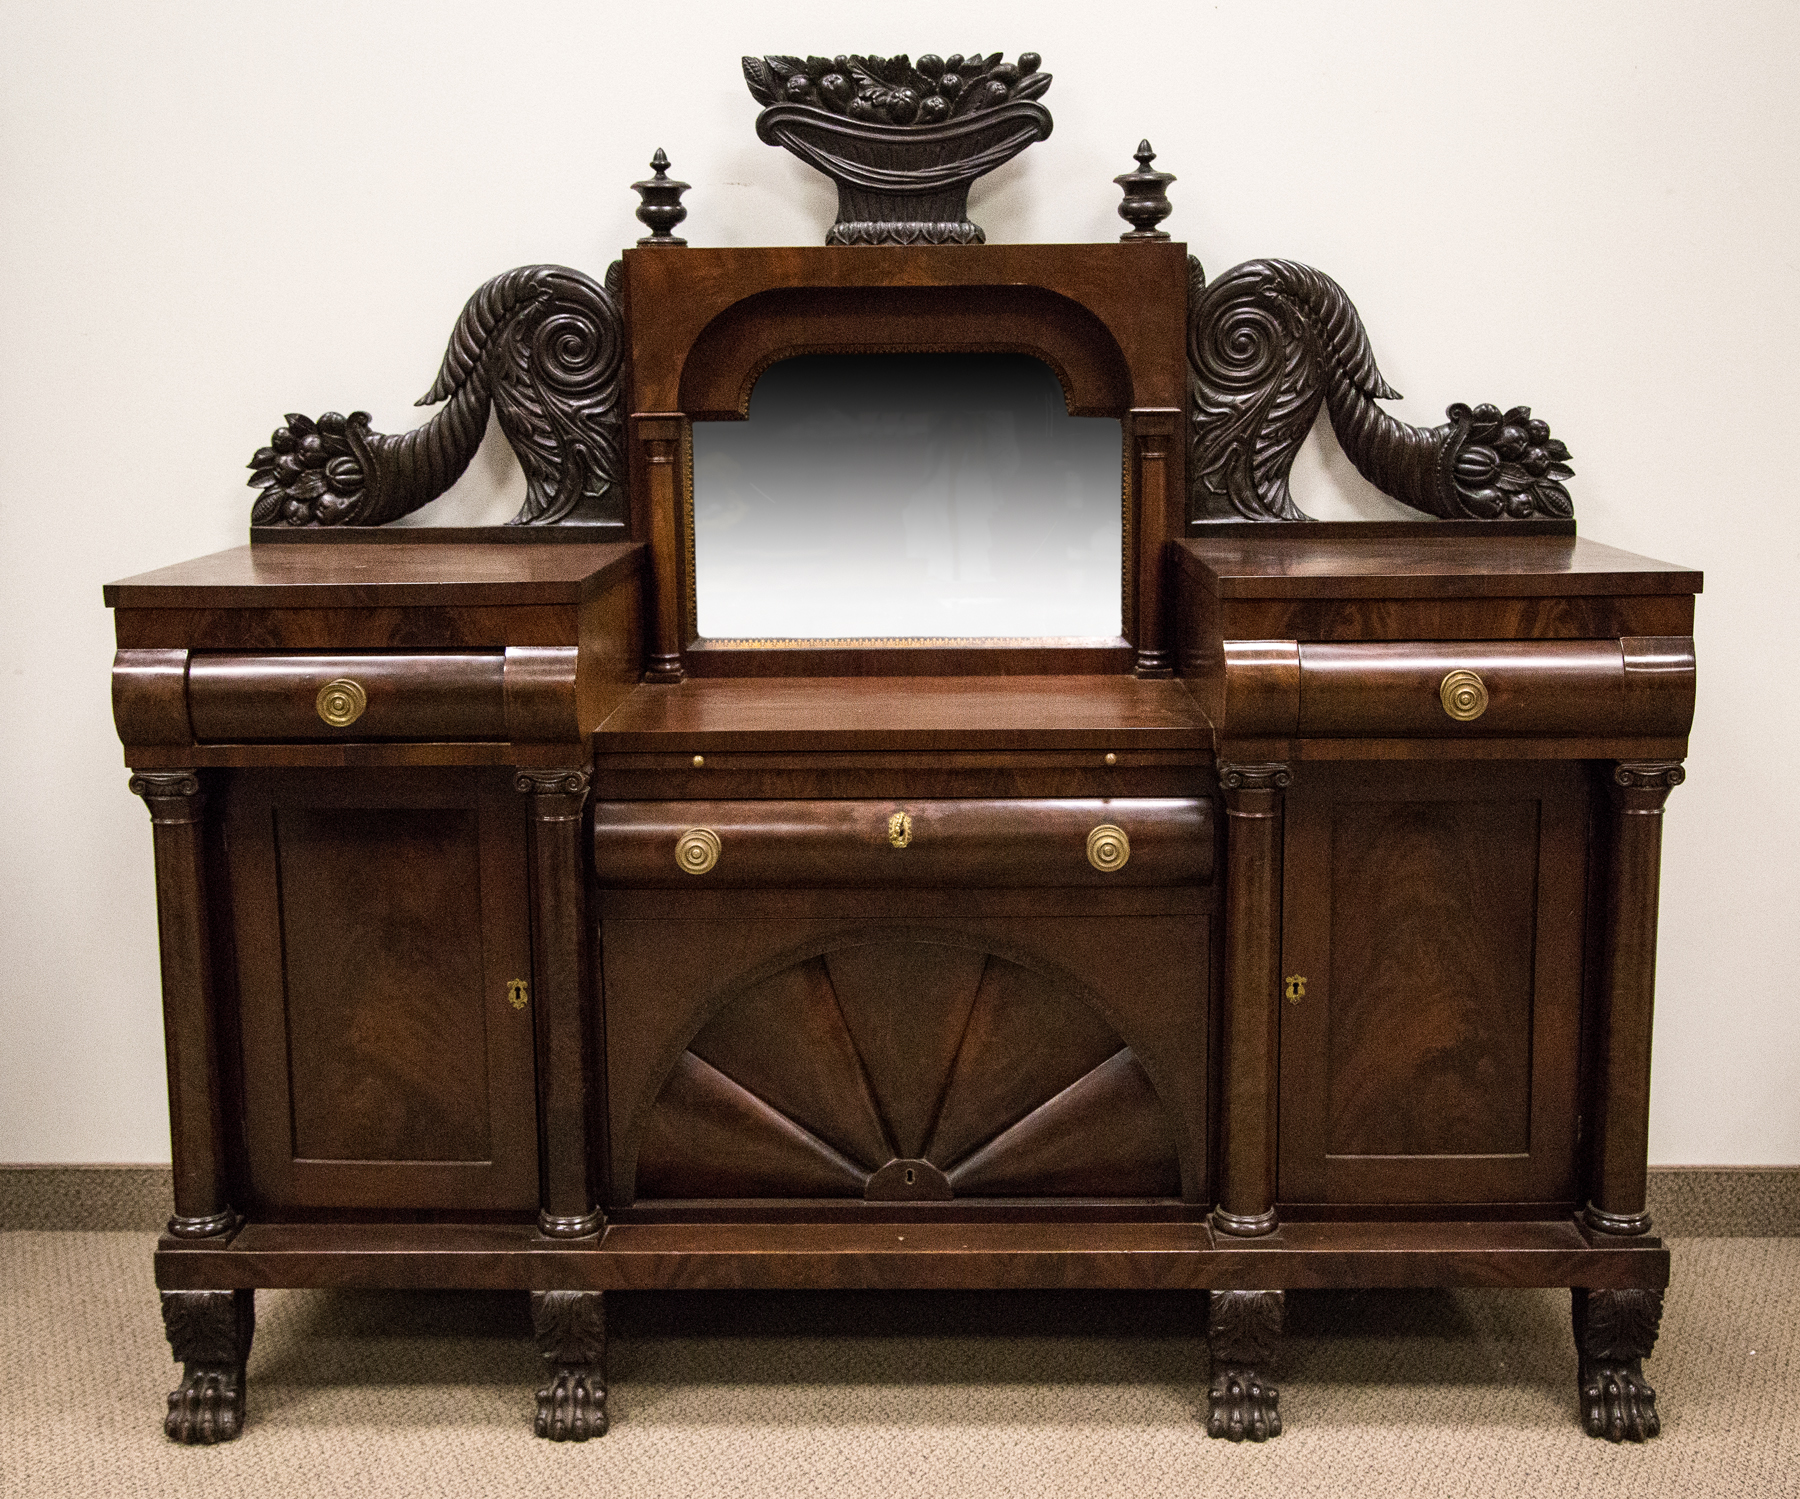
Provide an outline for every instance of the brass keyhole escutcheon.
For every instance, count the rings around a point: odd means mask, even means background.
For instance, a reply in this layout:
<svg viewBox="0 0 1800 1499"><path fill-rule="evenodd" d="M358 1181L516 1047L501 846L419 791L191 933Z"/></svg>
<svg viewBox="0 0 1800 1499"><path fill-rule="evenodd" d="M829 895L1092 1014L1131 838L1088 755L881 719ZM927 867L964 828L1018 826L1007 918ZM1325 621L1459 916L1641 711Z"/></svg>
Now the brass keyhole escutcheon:
<svg viewBox="0 0 1800 1499"><path fill-rule="evenodd" d="M1284 979L1284 990L1286 998L1291 1002L1297 1003L1305 997L1307 981L1306 976L1298 975L1290 975Z"/></svg>
<svg viewBox="0 0 1800 1499"><path fill-rule="evenodd" d="M915 1185L916 1172L912 1167L905 1170L905 1181L908 1186Z"/></svg>
<svg viewBox="0 0 1800 1499"><path fill-rule="evenodd" d="M1460 722L1470 722L1482 716L1489 704L1488 691L1480 676L1472 670L1458 668L1448 673L1440 683L1439 696L1444 710L1449 717Z"/></svg>
<svg viewBox="0 0 1800 1499"><path fill-rule="evenodd" d="M901 849L907 847L912 840L913 826L910 814L898 810L887 819L887 839L894 848Z"/></svg>
<svg viewBox="0 0 1800 1499"><path fill-rule="evenodd" d="M676 862L684 872L694 875L701 875L711 870L718 861L722 847L720 836L710 828L692 828L683 832L678 839L675 851Z"/></svg>
<svg viewBox="0 0 1800 1499"><path fill-rule="evenodd" d="M1103 873L1111 873L1123 868L1130 857L1129 838L1123 829L1110 823L1103 823L1090 830L1086 845L1087 858L1093 867Z"/></svg>
<svg viewBox="0 0 1800 1499"><path fill-rule="evenodd" d="M367 706L367 694L360 684L348 678L339 678L327 682L319 690L315 700L316 713L328 725L338 728L347 727L361 717Z"/></svg>
<svg viewBox="0 0 1800 1499"><path fill-rule="evenodd" d="M523 1009L528 1002L528 982L524 979L514 979L508 982L508 1002L515 1011Z"/></svg>

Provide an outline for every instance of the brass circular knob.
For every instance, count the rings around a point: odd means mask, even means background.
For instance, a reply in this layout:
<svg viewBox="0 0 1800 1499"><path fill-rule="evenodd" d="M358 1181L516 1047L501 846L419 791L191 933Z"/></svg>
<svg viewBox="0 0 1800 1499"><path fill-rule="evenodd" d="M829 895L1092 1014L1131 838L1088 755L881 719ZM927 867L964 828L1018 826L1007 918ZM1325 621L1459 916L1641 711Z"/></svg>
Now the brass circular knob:
<svg viewBox="0 0 1800 1499"><path fill-rule="evenodd" d="M1439 695L1444 711L1454 720L1461 722L1474 721L1485 712L1489 704L1489 694L1480 676L1472 670L1458 669L1448 673L1440 684Z"/></svg>
<svg viewBox="0 0 1800 1499"><path fill-rule="evenodd" d="M1093 867L1103 873L1111 873L1123 868L1130 856L1130 843L1124 829L1109 823L1103 823L1090 830L1086 845L1087 858Z"/></svg>
<svg viewBox="0 0 1800 1499"><path fill-rule="evenodd" d="M367 694L360 684L348 678L339 678L327 682L319 690L315 700L316 713L328 725L338 728L347 727L361 717L367 706Z"/></svg>
<svg viewBox="0 0 1800 1499"><path fill-rule="evenodd" d="M700 875L710 871L717 863L722 847L720 836L710 828L692 828L683 832L677 840L675 855L677 865L686 873Z"/></svg>

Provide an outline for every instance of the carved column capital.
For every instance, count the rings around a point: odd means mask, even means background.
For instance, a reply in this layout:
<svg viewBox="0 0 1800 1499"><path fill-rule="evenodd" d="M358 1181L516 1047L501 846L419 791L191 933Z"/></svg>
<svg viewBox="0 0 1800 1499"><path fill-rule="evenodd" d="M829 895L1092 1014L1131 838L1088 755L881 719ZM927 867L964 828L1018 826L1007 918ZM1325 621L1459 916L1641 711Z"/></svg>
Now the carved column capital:
<svg viewBox="0 0 1800 1499"><path fill-rule="evenodd" d="M1647 791L1661 793L1658 802L1671 790L1685 781L1685 769L1682 762L1672 760L1615 762L1610 782L1617 791Z"/></svg>
<svg viewBox="0 0 1800 1499"><path fill-rule="evenodd" d="M1222 762L1216 767L1221 788L1226 791L1263 791L1284 790L1291 782L1291 771L1287 762L1236 763Z"/></svg>
<svg viewBox="0 0 1800 1499"><path fill-rule="evenodd" d="M514 777L515 791L533 797L533 818L540 822L556 822L579 819L591 784L591 774L586 768L562 768L558 769L519 769Z"/></svg>
<svg viewBox="0 0 1800 1499"><path fill-rule="evenodd" d="M145 801L153 823L167 825L198 823L203 817L205 798L199 775L193 769L154 772L132 772L127 788Z"/></svg>

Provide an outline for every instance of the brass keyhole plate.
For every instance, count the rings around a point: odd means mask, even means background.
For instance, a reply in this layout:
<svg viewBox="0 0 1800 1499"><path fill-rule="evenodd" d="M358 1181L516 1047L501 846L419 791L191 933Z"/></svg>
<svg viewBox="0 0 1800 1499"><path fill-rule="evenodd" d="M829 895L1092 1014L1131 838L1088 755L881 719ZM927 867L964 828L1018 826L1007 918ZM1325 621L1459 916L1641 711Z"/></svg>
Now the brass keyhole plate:
<svg viewBox="0 0 1800 1499"><path fill-rule="evenodd" d="M902 811L896 811L887 820L887 837L891 845L899 850L905 848L911 843L913 832L913 823L909 813Z"/></svg>

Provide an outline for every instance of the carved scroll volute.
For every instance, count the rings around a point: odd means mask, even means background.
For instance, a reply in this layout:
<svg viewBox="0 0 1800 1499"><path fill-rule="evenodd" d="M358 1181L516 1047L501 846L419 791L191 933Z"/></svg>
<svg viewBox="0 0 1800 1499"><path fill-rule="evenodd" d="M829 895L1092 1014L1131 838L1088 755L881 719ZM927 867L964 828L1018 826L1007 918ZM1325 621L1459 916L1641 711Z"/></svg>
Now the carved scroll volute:
<svg viewBox="0 0 1800 1499"><path fill-rule="evenodd" d="M1188 351L1190 424L1190 517L1194 520L1305 521L1288 490L1291 465L1324 403L1343 451L1368 481L1413 509L1445 519L1568 519L1573 505L1562 481L1572 476L1568 449L1528 407L1452 404L1445 425L1423 429L1398 421L1376 404L1399 396L1382 378L1357 310L1334 280L1309 266L1278 260L1247 261L1207 285L1198 261L1190 260Z"/></svg>
<svg viewBox="0 0 1800 1499"><path fill-rule="evenodd" d="M679 413L633 415L632 426L646 488L645 508L651 552L652 609L652 637L645 677L646 682L679 683L685 676L682 653L685 587L690 563L684 553L684 478L681 464L687 441L687 418Z"/></svg>
<svg viewBox="0 0 1800 1499"><path fill-rule="evenodd" d="M1172 677L1173 657L1166 614L1167 602L1168 544L1180 529L1178 509L1182 487L1181 411L1170 409L1138 409L1130 413L1136 507L1136 578L1134 627L1137 677Z"/></svg>
<svg viewBox="0 0 1800 1499"><path fill-rule="evenodd" d="M623 327L620 265L614 262L603 286L577 270L553 265L524 266L492 278L471 297L457 320L436 381L418 405L448 404L411 433L388 435L371 430L369 413L291 414L250 461L251 485L261 490L252 510L252 525L295 527L381 525L418 509L447 490L468 467L485 433L491 407L524 472L528 497L511 524L623 524L627 510L622 441Z"/></svg>

